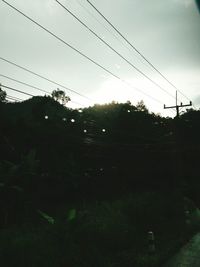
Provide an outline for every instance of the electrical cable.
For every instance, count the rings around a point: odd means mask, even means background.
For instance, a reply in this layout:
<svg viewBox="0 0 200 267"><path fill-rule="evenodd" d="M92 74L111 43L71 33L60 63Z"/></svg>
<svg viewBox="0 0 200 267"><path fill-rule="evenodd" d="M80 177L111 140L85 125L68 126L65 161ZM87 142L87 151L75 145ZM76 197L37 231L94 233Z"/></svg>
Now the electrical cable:
<svg viewBox="0 0 200 267"><path fill-rule="evenodd" d="M8 95L6 95L6 98L10 98L11 99L20 101L24 101L25 100L17 97L16 97Z"/></svg>
<svg viewBox="0 0 200 267"><path fill-rule="evenodd" d="M174 99L175 97L166 90L153 80L150 78L143 72L132 63L128 60L121 54L109 44L95 32L89 27L81 20L72 12L65 6L60 2L58 0L54 0L64 9L80 23L89 31L102 42L115 53L127 63L138 72L147 79L151 82L156 86L158 87L167 94Z"/></svg>
<svg viewBox="0 0 200 267"><path fill-rule="evenodd" d="M10 96L6 96L6 100L14 102L20 102L24 100L17 99Z"/></svg>
<svg viewBox="0 0 200 267"><path fill-rule="evenodd" d="M37 87L21 81L15 79L5 75L1 74L0 75L0 76L10 80L21 84L32 88L40 91L43 92L44 92L48 94L52 94L47 91Z"/></svg>
<svg viewBox="0 0 200 267"><path fill-rule="evenodd" d="M41 78L42 79L43 79L58 86L63 88L76 94L87 99L87 100L92 101L89 98L77 92L76 91L69 88L52 80L35 72L30 70L15 63L10 61L10 60L0 57L0 60L4 61L19 68L36 76Z"/></svg>
<svg viewBox="0 0 200 267"><path fill-rule="evenodd" d="M5 75L1 74L0 75L0 76L10 80L13 81L15 81L16 82L32 88L46 93L50 95L51 95L51 93L42 89L29 84L21 81L17 80ZM71 102L78 105L84 106L84 105L78 102L71 100L69 101Z"/></svg>
<svg viewBox="0 0 200 267"><path fill-rule="evenodd" d="M16 92L21 93L28 96L34 97L35 96L29 93L24 92L20 90L16 89L12 87L6 86L1 84L1 87L8 89L9 89Z"/></svg>
<svg viewBox="0 0 200 267"><path fill-rule="evenodd" d="M88 60L108 73L119 80L133 89L138 91L144 95L145 95L153 100L158 103L163 104L162 102L148 94L143 91L142 90L132 86L130 83L116 75L91 58L83 53L79 50L74 47L62 39L46 28L31 18L15 7L4 0L2 0L3 2L19 13L35 24L48 33L67 46L76 52L80 55ZM72 91L71 88L70 90ZM80 95L79 92L78 94ZM69 88L68 89L69 91Z"/></svg>
<svg viewBox="0 0 200 267"><path fill-rule="evenodd" d="M93 13L89 11L89 9L82 4L81 4L79 0L76 0L76 1L78 4L79 5L95 20L107 31L122 45L127 49L132 52L132 49L127 45L125 44L127 43L123 43L113 32L109 30L109 28L105 26L102 22L95 17L95 15L91 14ZM147 62L142 61L140 57L135 54L136 57L146 66L147 66L149 65L145 63Z"/></svg>
<svg viewBox="0 0 200 267"><path fill-rule="evenodd" d="M132 48L147 62L156 72L160 74L162 78L163 78L173 87L181 94L187 99L190 101L190 99L185 95L171 82L152 64L136 47L117 29L101 12L95 7L95 5L90 2L92 1L86 0L89 4L103 19L118 33Z"/></svg>

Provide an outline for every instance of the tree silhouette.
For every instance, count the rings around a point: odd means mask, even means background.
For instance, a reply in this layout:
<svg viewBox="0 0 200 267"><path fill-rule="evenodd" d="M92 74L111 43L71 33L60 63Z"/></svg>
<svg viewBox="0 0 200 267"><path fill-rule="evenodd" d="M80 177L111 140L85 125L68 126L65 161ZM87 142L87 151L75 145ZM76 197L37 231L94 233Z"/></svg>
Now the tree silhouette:
<svg viewBox="0 0 200 267"><path fill-rule="evenodd" d="M138 102L136 106L136 107L138 111L142 111L146 113L148 113L148 110L146 106L145 105L143 100L142 100Z"/></svg>
<svg viewBox="0 0 200 267"><path fill-rule="evenodd" d="M5 102L6 100L7 93L1 89L1 83L0 86L0 102Z"/></svg>
<svg viewBox="0 0 200 267"><path fill-rule="evenodd" d="M64 105L70 101L71 101L70 97L68 95L67 97L64 91L59 89L58 87L57 90L53 90L51 96L52 94L53 99L57 101L63 105Z"/></svg>

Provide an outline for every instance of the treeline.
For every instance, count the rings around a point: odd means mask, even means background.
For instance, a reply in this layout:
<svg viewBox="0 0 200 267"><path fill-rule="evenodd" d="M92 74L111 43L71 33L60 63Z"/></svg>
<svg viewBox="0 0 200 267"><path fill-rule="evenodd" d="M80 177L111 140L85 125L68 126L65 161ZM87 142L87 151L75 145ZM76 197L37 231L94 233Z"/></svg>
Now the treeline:
<svg viewBox="0 0 200 267"><path fill-rule="evenodd" d="M71 266L78 267L130 267L161 266L194 232L199 231L199 212L196 208L200 202L199 192L200 184L199 177L200 127L199 123L200 111L189 110L178 118L164 118L157 114L150 113L142 101L135 106L130 103L113 103L75 110L66 108L60 104L69 100L64 94L59 100L56 91L54 97L36 97L20 103L0 103L0 249L0 266L45 267ZM148 231L153 231L156 236L156 251L149 253L149 246L147 238Z"/></svg>
<svg viewBox="0 0 200 267"><path fill-rule="evenodd" d="M124 103L112 103L104 105L97 105L79 110L72 110L64 107L50 97L35 97L22 103L1 103L0 121L1 125L0 140L1 153L0 158L0 191L2 220L1 225L23 219L22 214L40 208L48 211L65 202L111 199L130 193L135 193L154 190L166 192L183 192L198 202L200 200L198 195L199 185L198 157L200 145L200 128L199 123L200 111L189 110L178 119L165 118L149 112L142 101L133 107L130 102Z"/></svg>

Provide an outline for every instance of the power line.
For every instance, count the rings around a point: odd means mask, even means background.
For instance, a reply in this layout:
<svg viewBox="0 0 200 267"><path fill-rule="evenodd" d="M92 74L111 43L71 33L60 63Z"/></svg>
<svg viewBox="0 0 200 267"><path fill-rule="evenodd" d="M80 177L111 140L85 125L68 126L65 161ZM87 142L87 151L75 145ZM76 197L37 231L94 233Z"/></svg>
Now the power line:
<svg viewBox="0 0 200 267"><path fill-rule="evenodd" d="M1 60L6 62L17 67L38 77L56 85L63 88L76 94L82 97L87 98L85 99L92 101L89 98L77 92L76 91L69 88L56 82L45 77L35 72L33 72L33 71L19 65L15 63L10 61L10 60L0 57Z"/></svg>
<svg viewBox="0 0 200 267"><path fill-rule="evenodd" d="M12 103L17 103L15 102L19 103L19 101L18 100L7 97L6 97L5 101L6 99L6 103L9 103L7 102Z"/></svg>
<svg viewBox="0 0 200 267"><path fill-rule="evenodd" d="M12 87L6 86L1 84L1 87L12 90L13 91L21 93L28 96L34 97L35 96L29 93L24 92L20 90L16 89Z"/></svg>
<svg viewBox="0 0 200 267"><path fill-rule="evenodd" d="M81 4L79 0L76 0L76 1L90 16L94 19L107 31L122 45L127 49L132 52L132 50L127 44L122 42L114 33L99 20L97 19L98 18L94 16L96 15L91 14L93 13L89 11L89 9L82 4ZM141 60L141 59L136 53L135 55L137 58L138 59L146 66L149 67L147 63Z"/></svg>
<svg viewBox="0 0 200 267"><path fill-rule="evenodd" d="M95 32L89 27L81 20L72 12L65 6L57 0L54 0L64 9L80 23L89 31L102 42L115 53L127 63L138 72L147 79L162 90L167 94L173 98L174 100L174 96L171 94L157 83L153 80L150 78L143 72L128 60L121 54L109 44Z"/></svg>
<svg viewBox="0 0 200 267"><path fill-rule="evenodd" d="M88 0L86 0L95 11L110 25L124 40L139 54L153 69L158 73L173 87L186 98L190 101L190 99L185 95L171 82L152 64L136 47L117 29L101 12L96 8L94 4L90 3L92 2Z"/></svg>
<svg viewBox="0 0 200 267"><path fill-rule="evenodd" d="M24 101L24 99L19 98L8 95L6 95L6 99L8 99L16 101Z"/></svg>
<svg viewBox="0 0 200 267"><path fill-rule="evenodd" d="M99 20L88 10L90 9L88 9L82 4L81 4L79 0L76 0L77 3L94 19L107 31L119 42L122 44L120 45L122 45L130 51L132 50L124 43L111 31L110 31L108 27L107 27ZM139 57L138 58L139 60Z"/></svg>
<svg viewBox="0 0 200 267"><path fill-rule="evenodd" d="M17 102L20 100L18 100L8 96L6 96L6 100L8 100L12 102L14 101Z"/></svg>
<svg viewBox="0 0 200 267"><path fill-rule="evenodd" d="M50 95L51 95L51 93L35 86L29 84L21 81L17 80L5 75L1 74L0 75L2 77L3 77L12 81L14 81L21 84L37 90L44 92ZM84 105L75 101L71 100L69 101L75 104L79 104L78 105L84 106Z"/></svg>
<svg viewBox="0 0 200 267"><path fill-rule="evenodd" d="M132 86L130 83L116 75L104 67L100 64L83 53L79 50L74 47L62 39L46 28L31 18L15 7L4 0L2 0L3 2L19 13L35 24L42 29L64 44L76 52L80 55L88 60L108 73L119 80L127 85L133 89L138 91L143 94L155 101L161 104L163 104L162 102L148 94L142 91L142 90ZM42 77L41 75L38 76ZM68 88L67 88L68 90L70 89ZM60 86L59 83L58 85ZM70 90L72 91L71 88ZM80 95L79 92L78 94ZM73 92L75 92L74 90ZM81 96L83 96L82 94Z"/></svg>
<svg viewBox="0 0 200 267"><path fill-rule="evenodd" d="M2 74L0 74L0 76L13 81L21 84L32 88L38 90L42 92L44 92L48 94L52 94L50 93L49 92L42 89L26 83L15 79Z"/></svg>
<svg viewBox="0 0 200 267"><path fill-rule="evenodd" d="M24 99L13 96L10 95L6 95L6 97L12 98L20 101L24 101Z"/></svg>
<svg viewBox="0 0 200 267"><path fill-rule="evenodd" d="M46 28L37 22L15 7L4 0L2 0L3 2L19 13L35 24L42 29L51 35L58 40L63 43L76 52L84 57L109 73L114 76L109 70L107 70L99 64L90 58L74 47L72 46L68 43L62 39ZM71 91L84 97L82 94L78 93L75 91L71 89L65 87L66 89ZM45 78L42 76L37 74L38 77ZM31 71L28 72L31 72L32 74L36 74ZM47 79L48 81L52 82L51 80ZM87 97L86 98L89 100L92 100ZM56 83L56 84L60 86L60 85ZM25 69L24 67L23 69Z"/></svg>
<svg viewBox="0 0 200 267"><path fill-rule="evenodd" d="M117 40L123 45L125 46L125 44L121 42L121 40L113 33L102 23L101 22L101 21L96 18L83 4L81 4L79 0L76 0L76 1L89 15L93 17L93 19L94 19L105 29Z"/></svg>
<svg viewBox="0 0 200 267"><path fill-rule="evenodd" d="M6 86L1 84L1 87L12 90L13 91L21 93L29 96L34 97L35 95L30 94L20 90L16 89L12 87ZM80 103L73 101L69 100L72 102L76 104L81 105ZM22 99L15 97L17 100L22 100Z"/></svg>

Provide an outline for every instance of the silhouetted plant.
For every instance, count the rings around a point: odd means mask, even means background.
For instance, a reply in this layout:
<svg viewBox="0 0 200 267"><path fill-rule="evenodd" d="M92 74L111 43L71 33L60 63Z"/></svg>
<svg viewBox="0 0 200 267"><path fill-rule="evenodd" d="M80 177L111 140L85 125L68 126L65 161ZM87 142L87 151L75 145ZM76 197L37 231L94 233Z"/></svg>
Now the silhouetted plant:
<svg viewBox="0 0 200 267"><path fill-rule="evenodd" d="M57 89L58 90L53 90L52 93L52 97L57 101L63 104L64 105L71 100L69 96L66 96L65 92L63 90Z"/></svg>
<svg viewBox="0 0 200 267"><path fill-rule="evenodd" d="M0 86L0 102L6 102L6 98L7 94L6 91L2 90L1 87L1 83Z"/></svg>

